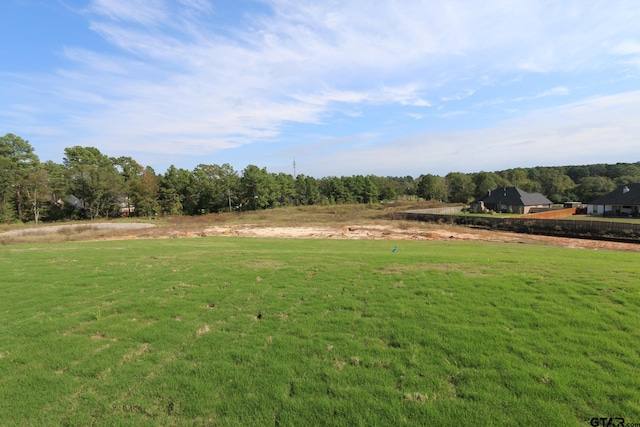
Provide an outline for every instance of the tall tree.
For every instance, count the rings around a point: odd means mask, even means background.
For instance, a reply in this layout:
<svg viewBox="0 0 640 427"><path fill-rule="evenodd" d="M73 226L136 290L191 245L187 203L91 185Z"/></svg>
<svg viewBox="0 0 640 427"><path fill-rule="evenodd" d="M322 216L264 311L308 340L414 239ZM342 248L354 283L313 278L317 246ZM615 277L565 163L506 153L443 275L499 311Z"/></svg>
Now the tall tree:
<svg viewBox="0 0 640 427"><path fill-rule="evenodd" d="M342 179L337 177L332 176L323 178L318 182L321 194L330 204L337 203L346 203L350 200L350 196L348 191Z"/></svg>
<svg viewBox="0 0 640 427"><path fill-rule="evenodd" d="M418 182L416 190L416 195L426 200L445 201L447 193L445 178L431 174L425 174L427 175L422 175L418 178Z"/></svg>
<svg viewBox="0 0 640 427"><path fill-rule="evenodd" d="M75 146L64 149L65 156L63 159L63 164L70 169L77 166L84 165L104 167L115 170L114 162L107 156L103 154L96 147L89 147Z"/></svg>
<svg viewBox="0 0 640 427"><path fill-rule="evenodd" d="M150 167L145 167L140 176L132 180L130 184L131 198L135 209L134 214L137 216L153 216L160 212L160 205L159 201L160 195L160 188L158 178L154 170Z"/></svg>
<svg viewBox="0 0 640 427"><path fill-rule="evenodd" d="M64 201L69 192L70 185L67 179L68 172L65 166L49 160L43 163L42 167L46 172L49 195L49 205L46 214L46 220L60 220L71 216L71 208L67 209Z"/></svg>
<svg viewBox="0 0 640 427"><path fill-rule="evenodd" d="M379 202L380 191L375 182L369 175L364 178L364 184L363 188L362 199L363 203L369 203L367 204L375 203Z"/></svg>
<svg viewBox="0 0 640 427"><path fill-rule="evenodd" d="M517 187L529 193L540 192L541 190L539 183L533 179L528 175L526 170L522 168L503 170L500 174L508 183L510 187L511 186Z"/></svg>
<svg viewBox="0 0 640 427"><path fill-rule="evenodd" d="M575 200L576 196L572 193L576 186L569 176L565 174L563 170L559 168L545 168L540 175L539 181L542 188L542 193L548 198L555 203L557 203L569 200Z"/></svg>
<svg viewBox="0 0 640 427"><path fill-rule="evenodd" d="M201 164L193 171L195 192L199 208L207 212L219 212L227 210L232 211L237 204L237 199L240 193L240 178L232 166L227 163L220 165L216 164L210 165Z"/></svg>
<svg viewBox="0 0 640 427"><path fill-rule="evenodd" d="M34 170L28 176L21 180L20 185L22 188L23 196L23 200L28 203L30 210L30 217L34 219L35 224L38 224L44 209L50 205L51 193L47 170L43 167L38 167L38 169Z"/></svg>
<svg viewBox="0 0 640 427"><path fill-rule="evenodd" d="M118 168L124 184L123 191L123 199L122 203L126 203L126 212L128 215L132 213L134 209L132 202L133 187L135 187L139 181L144 169L139 163L129 156L123 156L116 158L111 158L112 163Z"/></svg>
<svg viewBox="0 0 640 427"><path fill-rule="evenodd" d="M378 191L378 200L383 201L389 201L396 200L398 196L397 189L395 183L394 178L390 177L385 178L372 175L367 176L375 185Z"/></svg>
<svg viewBox="0 0 640 427"><path fill-rule="evenodd" d="M319 201L320 191L319 185L317 180L313 177L302 174L298 174L296 177L296 182L297 204L304 205L313 205Z"/></svg>
<svg viewBox="0 0 640 427"><path fill-rule="evenodd" d="M123 181L118 172L112 160L94 147L76 147L66 148L63 162L67 169L67 174L70 184L70 193L81 201L86 217L93 220L99 216L108 217L118 214L118 200L124 193Z"/></svg>
<svg viewBox="0 0 640 427"><path fill-rule="evenodd" d="M599 197L612 191L616 188L616 185L611 178L602 176L596 177L591 177L587 176L580 180L580 184L576 187L575 192L580 202L587 203Z"/></svg>
<svg viewBox="0 0 640 427"><path fill-rule="evenodd" d="M193 181L194 197L196 202L198 213L204 213L215 212L219 210L221 206L224 206L224 200L222 192L218 182L217 169L215 165L199 164L193 171L194 183Z"/></svg>
<svg viewBox="0 0 640 427"><path fill-rule="evenodd" d="M4 156L0 156L0 222L10 222L15 219L16 216L14 180L14 176L12 172L13 167L9 158Z"/></svg>
<svg viewBox="0 0 640 427"><path fill-rule="evenodd" d="M612 179L614 179L625 176L640 176L640 167L638 164L622 163L617 163L613 165L607 165L607 176Z"/></svg>
<svg viewBox="0 0 640 427"><path fill-rule="evenodd" d="M417 195L417 190L418 180L408 175L409 176L403 177L395 177L391 179L395 186L397 195L402 195L409 198L410 200Z"/></svg>
<svg viewBox="0 0 640 427"><path fill-rule="evenodd" d="M273 175L277 186L277 206L287 206L291 205L295 203L296 193L296 184L294 180L292 175L281 172Z"/></svg>
<svg viewBox="0 0 640 427"><path fill-rule="evenodd" d="M0 138L0 210L1 208L0 217L5 220L12 219L14 211L18 220L23 221L25 218L25 211L24 186L28 181L31 173L35 172L39 167L39 160L29 142L13 134L9 133Z"/></svg>
<svg viewBox="0 0 640 427"><path fill-rule="evenodd" d="M180 214L185 214L192 215L198 213L197 201L194 193L195 178L192 172L181 168L177 168L171 164L163 176L160 183L160 201L163 214L175 215Z"/></svg>
<svg viewBox="0 0 640 427"><path fill-rule="evenodd" d="M218 179L222 188L226 201L226 207L230 213L233 209L239 202L240 192L240 177L231 165L227 163L218 166Z"/></svg>
<svg viewBox="0 0 640 427"><path fill-rule="evenodd" d="M584 178L591 176L589 167L584 165L580 166L571 166L567 167L565 172L574 182L578 183Z"/></svg>
<svg viewBox="0 0 640 427"><path fill-rule="evenodd" d="M364 176L360 175L354 175L356 176L347 177L343 176L341 178L347 191L348 197L347 201L351 203L364 203L365 181Z"/></svg>
<svg viewBox="0 0 640 427"><path fill-rule="evenodd" d="M498 187L504 186L508 186L508 181L503 178L499 175L495 173L491 172L486 172L482 171L471 175L476 187L474 195L478 197Z"/></svg>
<svg viewBox="0 0 640 427"><path fill-rule="evenodd" d="M277 198L277 184L273 175L267 172L266 168L261 169L257 166L253 165L249 165L244 169L240 180L243 197L243 207L246 209L262 209L272 207Z"/></svg>
<svg viewBox="0 0 640 427"><path fill-rule="evenodd" d="M475 185L469 175L458 172L450 172L446 177L448 196L447 198L450 203L468 203L473 198L475 191Z"/></svg>

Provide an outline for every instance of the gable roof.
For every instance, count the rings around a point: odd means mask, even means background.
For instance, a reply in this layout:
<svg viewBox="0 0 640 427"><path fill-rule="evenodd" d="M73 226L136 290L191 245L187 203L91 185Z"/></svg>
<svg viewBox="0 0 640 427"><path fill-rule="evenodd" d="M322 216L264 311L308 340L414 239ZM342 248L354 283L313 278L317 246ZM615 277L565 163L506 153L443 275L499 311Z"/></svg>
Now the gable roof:
<svg viewBox="0 0 640 427"><path fill-rule="evenodd" d="M511 206L526 206L549 205L553 203L543 195L539 193L528 193L516 187L499 187L476 199L473 203L475 204L481 201L487 204L499 204Z"/></svg>
<svg viewBox="0 0 640 427"><path fill-rule="evenodd" d="M635 184L620 185L617 189L594 200L588 203L590 205L640 205L640 183L633 183Z"/></svg>

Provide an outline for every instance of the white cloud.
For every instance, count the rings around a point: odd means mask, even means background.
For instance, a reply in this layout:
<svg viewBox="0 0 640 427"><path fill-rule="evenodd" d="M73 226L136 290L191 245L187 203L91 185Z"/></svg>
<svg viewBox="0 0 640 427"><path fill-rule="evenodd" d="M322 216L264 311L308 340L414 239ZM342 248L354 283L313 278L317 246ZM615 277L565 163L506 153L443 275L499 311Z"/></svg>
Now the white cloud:
<svg viewBox="0 0 640 427"><path fill-rule="evenodd" d="M558 86L560 87L555 87L549 90L541 92L534 97L539 98L541 98L549 96L558 96L569 95L569 90L568 88L563 86Z"/></svg>
<svg viewBox="0 0 640 427"><path fill-rule="evenodd" d="M422 114L412 113L407 113L407 116L411 117L417 120L423 119L426 116Z"/></svg>
<svg viewBox="0 0 640 427"><path fill-rule="evenodd" d="M452 118L463 115L468 114L468 111L460 110L453 110L455 111L451 111L444 113L439 114L438 117L446 119Z"/></svg>
<svg viewBox="0 0 640 427"><path fill-rule="evenodd" d="M88 10L94 13L99 14L116 21L129 21L138 23L144 25L154 25L167 19L167 15L165 7L165 2L162 0L93 0L90 4Z"/></svg>
<svg viewBox="0 0 640 427"><path fill-rule="evenodd" d="M467 89L463 93L451 96L444 96L439 99L444 102L455 101L459 101L464 99L473 95L476 91L475 89Z"/></svg>
<svg viewBox="0 0 640 427"><path fill-rule="evenodd" d="M629 55L640 54L640 42L633 40L624 40L613 47L612 51L616 54L623 55Z"/></svg>
<svg viewBox="0 0 640 427"><path fill-rule="evenodd" d="M213 11L214 9L213 5L207 0L179 0L182 5L188 9L196 11L200 13L207 13Z"/></svg>
<svg viewBox="0 0 640 427"><path fill-rule="evenodd" d="M520 97L514 99L511 101L518 102L539 99L551 96L564 96L569 95L570 92L569 89L563 86L555 87L551 89L543 91L532 96Z"/></svg>
<svg viewBox="0 0 640 427"><path fill-rule="evenodd" d="M325 156L315 156L314 161L321 166L312 172L322 176L325 169L336 171L353 170L354 175L374 169L383 174L401 170L416 176L425 173L446 174L453 171L472 172L483 170L502 170L508 168L598 163L637 162L640 157L640 148L637 143L640 127L636 112L640 110L640 91L593 98L581 102L573 103L537 111L518 118L505 120L489 128L455 132L431 132L415 134L397 139L384 146L359 150L345 150L336 155L332 152Z"/></svg>
<svg viewBox="0 0 640 427"><path fill-rule="evenodd" d="M272 13L243 12L243 26L227 26L222 33L208 18L219 12L216 2L204 0L91 0L85 12L92 30L108 43L108 48L93 49L81 41L62 50L69 64L47 78L29 78L35 88L50 95L41 105L56 113L66 134L78 136L84 144L122 152L135 147L138 152L184 155L196 152L204 155L233 147L277 140L289 123L330 124L334 114L366 119L364 108L390 106L405 108L399 116L417 118L427 127L438 118L426 116L434 100L468 102L471 95L477 106L543 100L573 95L569 80L526 86L524 76L593 73L596 86L604 69L608 78L618 72L619 60L638 67L640 9L625 1L567 0L485 0L481 5L474 0L441 1L425 0L326 0L262 0ZM439 144L429 144L430 152L423 152L422 145L410 146L427 159L470 151L465 138L491 145L488 130L475 133L428 134ZM469 105L461 105L454 111L441 110L448 124L468 116ZM402 145L400 159L408 152L405 141L378 153L393 164L392 152ZM502 122L497 128L522 140L525 136ZM499 84L508 81L519 90L509 93ZM29 110L22 110L15 116L27 123ZM523 124L523 128L535 133L545 128ZM633 126L612 116L613 124ZM363 153L357 153L375 164L376 160ZM482 125L490 129L494 119ZM491 156L475 156L491 162Z"/></svg>

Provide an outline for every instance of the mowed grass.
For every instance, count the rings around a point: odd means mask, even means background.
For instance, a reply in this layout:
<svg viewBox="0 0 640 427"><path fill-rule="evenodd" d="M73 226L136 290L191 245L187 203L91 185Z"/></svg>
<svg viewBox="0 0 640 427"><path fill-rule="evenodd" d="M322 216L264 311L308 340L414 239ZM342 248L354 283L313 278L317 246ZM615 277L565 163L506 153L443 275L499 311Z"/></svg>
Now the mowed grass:
<svg viewBox="0 0 640 427"><path fill-rule="evenodd" d="M214 238L116 241L8 246L0 247L0 425L281 425L585 425L592 417L624 417L627 422L640 422L640 278L638 254L478 242L251 239L228 237Z"/></svg>

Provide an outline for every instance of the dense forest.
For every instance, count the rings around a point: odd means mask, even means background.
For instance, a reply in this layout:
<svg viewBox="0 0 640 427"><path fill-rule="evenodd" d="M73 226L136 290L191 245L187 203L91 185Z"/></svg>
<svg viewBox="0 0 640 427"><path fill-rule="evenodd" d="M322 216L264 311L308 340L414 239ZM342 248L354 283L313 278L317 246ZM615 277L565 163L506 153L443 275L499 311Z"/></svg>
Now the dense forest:
<svg viewBox="0 0 640 427"><path fill-rule="evenodd" d="M13 134L0 137L0 222L30 222L119 217L124 212L132 216L177 215L196 215L214 212L263 209L291 205L370 203L414 199L435 200L447 203L466 203L494 188L505 186L516 186L528 192L540 192L556 203L571 201L588 202L615 189L617 185L640 182L640 162L575 166L519 168L493 172L462 173L452 172L442 176L426 173L416 178L411 177L349 176L316 178L300 174L270 173L263 167L249 165L239 172L228 164L199 164L192 170L170 167L161 175L148 166L143 166L130 157L108 157L93 147L76 146L65 149L62 165L49 161L41 162L29 142Z"/></svg>

